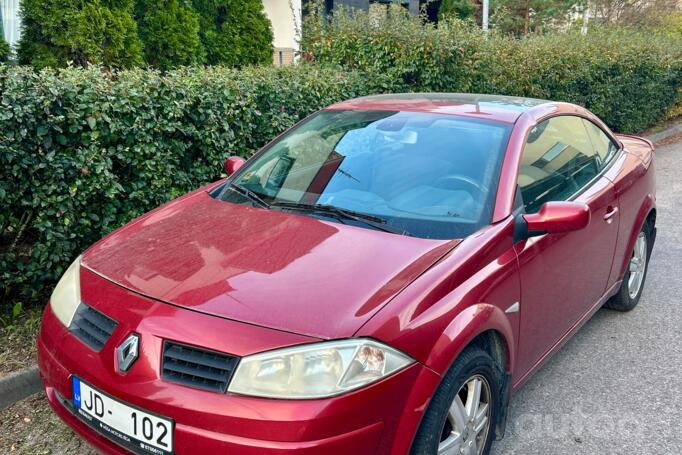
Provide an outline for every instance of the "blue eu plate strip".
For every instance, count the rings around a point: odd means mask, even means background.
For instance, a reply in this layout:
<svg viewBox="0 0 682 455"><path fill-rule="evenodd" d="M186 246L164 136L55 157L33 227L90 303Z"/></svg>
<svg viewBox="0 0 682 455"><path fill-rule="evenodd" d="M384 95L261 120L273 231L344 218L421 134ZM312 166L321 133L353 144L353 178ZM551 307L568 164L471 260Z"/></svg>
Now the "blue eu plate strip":
<svg viewBox="0 0 682 455"><path fill-rule="evenodd" d="M73 402L77 409L81 408L81 397L80 382L78 378L74 376L72 376L73 399Z"/></svg>

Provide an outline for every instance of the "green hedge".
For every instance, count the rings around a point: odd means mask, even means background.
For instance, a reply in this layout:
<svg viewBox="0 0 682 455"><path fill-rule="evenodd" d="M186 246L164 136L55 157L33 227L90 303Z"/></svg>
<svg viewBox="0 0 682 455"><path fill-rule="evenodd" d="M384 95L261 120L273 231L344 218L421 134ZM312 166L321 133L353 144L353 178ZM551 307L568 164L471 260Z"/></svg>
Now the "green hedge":
<svg viewBox="0 0 682 455"><path fill-rule="evenodd" d="M133 218L196 187L219 178L224 158L231 153L248 156L270 139L312 111L339 100L366 94L369 90L360 75L307 66L255 69L239 71L219 68L177 70L162 75L153 71L135 70L106 74L97 69L44 70L38 74L29 68L0 66L0 233L0 280L3 284L1 298L6 302L27 301L42 297L73 258L88 245Z"/></svg>
<svg viewBox="0 0 682 455"><path fill-rule="evenodd" d="M0 62L2 62L6 61L9 56L10 50L8 43L3 39L2 35L0 35Z"/></svg>
<svg viewBox="0 0 682 455"><path fill-rule="evenodd" d="M385 18L357 12L351 15L338 11L331 22L315 17L307 22L304 44L311 58L316 61L370 74L388 90L493 93L534 97L572 102L585 106L601 117L615 130L623 132L638 132L659 120L681 99L682 75L682 41L654 34L621 29L591 30L585 37L576 31L517 39L492 33L486 34L468 24L454 20L440 22L438 28L405 15L400 9L395 9Z"/></svg>
<svg viewBox="0 0 682 455"><path fill-rule="evenodd" d="M460 91L511 94L570 101L587 106L618 131L636 132L658 120L679 101L682 82L682 48L678 42L619 31L596 31L585 37L574 33L517 40L494 35L486 36L457 22L441 23L439 29L396 15L390 25L358 15L348 19L337 13L335 24L308 28L305 45L312 58L327 65L307 64L281 69L267 68L238 70L190 68L163 73L149 70L132 70L110 73L96 68L35 71L29 68L0 65L0 262L1 300L11 302L42 299L66 266L85 247L131 219L220 175L223 158L232 153L247 156L305 115L335 101L371 93L397 91Z"/></svg>

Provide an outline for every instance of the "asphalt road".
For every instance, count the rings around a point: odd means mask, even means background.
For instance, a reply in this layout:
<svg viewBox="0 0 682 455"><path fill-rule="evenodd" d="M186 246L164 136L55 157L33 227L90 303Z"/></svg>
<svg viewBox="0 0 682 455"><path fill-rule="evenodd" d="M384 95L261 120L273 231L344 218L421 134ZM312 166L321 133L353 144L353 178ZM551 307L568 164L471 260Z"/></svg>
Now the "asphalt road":
<svg viewBox="0 0 682 455"><path fill-rule="evenodd" d="M652 255L644 291L638 307L630 313L620 313L602 309L547 363L531 379L512 399L506 437L494 445L492 454L552 455L569 454L682 454L682 270L682 141L657 149L658 235Z"/></svg>

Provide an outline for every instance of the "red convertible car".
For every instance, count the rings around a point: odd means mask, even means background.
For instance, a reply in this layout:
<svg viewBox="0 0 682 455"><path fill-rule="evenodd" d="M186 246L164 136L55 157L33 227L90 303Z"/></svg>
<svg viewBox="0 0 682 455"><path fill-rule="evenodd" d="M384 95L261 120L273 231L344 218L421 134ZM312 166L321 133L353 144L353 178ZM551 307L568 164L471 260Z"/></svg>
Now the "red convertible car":
<svg viewBox="0 0 682 455"><path fill-rule="evenodd" d="M92 444L106 453L171 454L487 454L495 438L503 437L509 398L601 306L628 312L639 302L656 233L655 187L652 143L639 137L615 134L589 111L571 104L497 96L445 94L415 94L368 97L342 102L314 114L267 145L247 162L233 156L226 161L229 178L192 192L141 217L99 241L76 259L57 285L44 315L38 344L40 370L53 411Z"/></svg>

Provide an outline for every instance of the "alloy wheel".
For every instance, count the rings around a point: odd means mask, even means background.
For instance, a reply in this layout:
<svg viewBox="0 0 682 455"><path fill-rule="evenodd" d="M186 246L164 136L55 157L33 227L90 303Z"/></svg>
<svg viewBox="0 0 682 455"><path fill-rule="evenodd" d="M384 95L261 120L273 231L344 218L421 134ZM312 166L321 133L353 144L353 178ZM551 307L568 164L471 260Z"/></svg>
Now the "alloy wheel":
<svg viewBox="0 0 682 455"><path fill-rule="evenodd" d="M489 382L482 375L474 375L465 382L456 395L449 409L438 448L438 455L479 455L483 453L490 428L491 412L491 394Z"/></svg>
<svg viewBox="0 0 682 455"><path fill-rule="evenodd" d="M628 291L631 299L635 299L639 292L643 282L646 269L647 253L647 240L645 232L640 232L637 238L631 259L629 265Z"/></svg>

